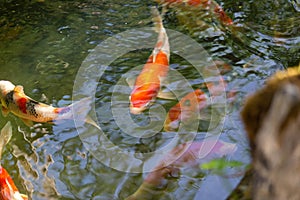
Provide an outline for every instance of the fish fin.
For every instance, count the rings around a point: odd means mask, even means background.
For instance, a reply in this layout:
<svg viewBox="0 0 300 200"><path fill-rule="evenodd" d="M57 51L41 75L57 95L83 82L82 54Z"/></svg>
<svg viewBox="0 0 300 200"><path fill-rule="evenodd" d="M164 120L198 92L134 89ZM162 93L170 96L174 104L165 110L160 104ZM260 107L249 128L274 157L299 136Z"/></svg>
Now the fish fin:
<svg viewBox="0 0 300 200"><path fill-rule="evenodd" d="M168 87L165 87L169 85L169 82L167 78L163 78L159 77L159 78L161 85L161 89L159 91L157 95L158 98L172 100L177 100L177 97L174 95L175 94L170 91Z"/></svg>
<svg viewBox="0 0 300 200"><path fill-rule="evenodd" d="M177 99L175 95L170 91L166 91L160 90L157 95L158 98L172 100L176 100Z"/></svg>
<svg viewBox="0 0 300 200"><path fill-rule="evenodd" d="M21 198L24 200L28 200L28 196L24 194L20 194Z"/></svg>
<svg viewBox="0 0 300 200"><path fill-rule="evenodd" d="M26 126L31 127L33 126L33 121L23 118L20 118Z"/></svg>
<svg viewBox="0 0 300 200"><path fill-rule="evenodd" d="M7 122L5 126L2 128L0 136L1 140L0 141L0 158L1 160L2 151L4 147L9 141L12 135L12 127L10 122L11 121Z"/></svg>
<svg viewBox="0 0 300 200"><path fill-rule="evenodd" d="M100 130L101 130L101 129L97 123L88 115L87 114L85 121L85 122L94 126Z"/></svg>
<svg viewBox="0 0 300 200"><path fill-rule="evenodd" d="M15 85L14 92L17 92L22 94L26 94L24 92L23 86L19 85L17 85L16 87Z"/></svg>
<svg viewBox="0 0 300 200"><path fill-rule="evenodd" d="M101 129L100 128L94 120L88 115L90 111L92 108L92 101L91 97L86 97L66 107L62 108L60 108L60 112L58 117L53 121L55 124L59 124L62 120L72 120L76 121L76 124L79 125L79 126L84 124L85 123L91 124L92 125L99 129Z"/></svg>
<svg viewBox="0 0 300 200"><path fill-rule="evenodd" d="M40 101L41 102L45 103L49 102L49 100L47 96L43 93L41 96Z"/></svg>
<svg viewBox="0 0 300 200"><path fill-rule="evenodd" d="M10 122L11 121L7 122L5 126L2 128L1 133L1 138L5 143L6 144L10 139L12 135L12 127Z"/></svg>
<svg viewBox="0 0 300 200"><path fill-rule="evenodd" d="M127 77L126 80L126 81L129 87L133 90L134 88L135 82L135 78L131 77Z"/></svg>
<svg viewBox="0 0 300 200"><path fill-rule="evenodd" d="M11 199L18 200L28 200L28 196L24 194L22 194L17 191L13 191L13 190L14 189L10 188L12 192L11 197L13 198Z"/></svg>
<svg viewBox="0 0 300 200"><path fill-rule="evenodd" d="M2 114L4 117L8 117L7 116L9 113L10 112L9 109L8 109L3 106L2 107L1 112L2 110Z"/></svg>
<svg viewBox="0 0 300 200"><path fill-rule="evenodd" d="M91 97L87 97L73 103L68 106L59 108L57 108L58 115L53 121L56 123L62 120L70 120L74 119L74 114L75 112L76 116L80 116L80 120L83 120L83 122L85 117L92 107L91 104ZM82 119L81 118L82 116Z"/></svg>

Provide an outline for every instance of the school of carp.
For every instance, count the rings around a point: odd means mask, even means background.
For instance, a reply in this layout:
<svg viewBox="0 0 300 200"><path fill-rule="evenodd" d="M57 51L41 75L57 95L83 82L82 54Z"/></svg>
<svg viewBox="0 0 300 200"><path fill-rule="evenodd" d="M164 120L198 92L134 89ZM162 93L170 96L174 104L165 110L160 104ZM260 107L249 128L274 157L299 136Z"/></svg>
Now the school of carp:
<svg viewBox="0 0 300 200"><path fill-rule="evenodd" d="M158 34L157 42L152 52L142 70L137 77L129 97L129 112L135 115L140 114L155 103L156 98L161 98L160 93L162 85L168 74L170 63L170 48L168 36L163 24L162 16L156 8L152 8L153 23L155 24L155 30ZM2 115L5 117L10 113L18 117L28 126L32 126L33 122L46 123L55 123L61 120L72 119L74 110L90 103L90 99L85 99L65 107L55 107L36 101L26 95L21 85L15 85L11 82L6 80L0 80L0 96ZM150 199L151 193L146 191L153 190L161 185L164 179L182 166L193 166L203 162L196 156L203 145L203 141L196 141L194 142L181 144L168 153L169 157L174 157L178 158L175 162L170 165L166 166L163 159L154 170L146 176L145 180L135 193L126 199ZM164 126L164 131L168 132L177 130L181 123L187 123L196 117L201 110L210 105L209 97L202 89L198 88L192 92L187 94L180 99L177 104L170 108L165 119ZM214 14L219 21L225 26L231 26L234 24L232 20L216 2L211 0L156 0L164 7L180 7L206 10ZM27 196L19 192L8 172L0 165L0 200L28 200ZM237 147L236 144L224 142L219 140L208 155L209 159L220 157L234 153ZM12 128L9 121L1 130L0 151L0 158L5 145L8 143L12 133ZM207 82L206 87L210 90L218 91L227 86L226 82L220 77L220 84L216 86ZM85 115L82 119L93 125L95 122L89 122Z"/></svg>

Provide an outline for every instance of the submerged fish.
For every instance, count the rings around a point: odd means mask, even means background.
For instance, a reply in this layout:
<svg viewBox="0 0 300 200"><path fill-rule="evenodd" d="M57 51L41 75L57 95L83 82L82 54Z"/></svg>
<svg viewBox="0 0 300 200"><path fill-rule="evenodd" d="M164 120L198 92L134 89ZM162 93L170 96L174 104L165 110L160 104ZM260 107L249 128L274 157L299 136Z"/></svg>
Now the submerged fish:
<svg viewBox="0 0 300 200"><path fill-rule="evenodd" d="M193 119L198 118L199 113L201 109L205 107L207 104L207 98L205 94L201 89L198 89L194 91L190 93L189 93L185 96L174 106L170 109L167 115L166 119L164 123L164 130L167 131L173 131L179 128L180 122L193 121Z"/></svg>
<svg viewBox="0 0 300 200"><path fill-rule="evenodd" d="M206 113L200 113L201 110L206 107L213 104L215 102L214 100L223 94L227 85L226 81L221 76L213 78L216 80L213 82L209 82L205 83L207 88L208 88L211 96L210 99L201 89L197 89L183 97L177 104L170 109L167 115L166 119L164 123L164 131L176 131L179 127L180 123L188 124L193 123L198 119L212 121L210 114ZM221 74L222 74L229 70L229 66L225 63L221 61L215 61L215 66L208 66L205 68L209 69L213 67L217 66ZM233 95L231 91L226 95Z"/></svg>
<svg viewBox="0 0 300 200"><path fill-rule="evenodd" d="M23 86L19 85L16 86L9 81L1 80L0 83L0 97L2 108L2 114L6 117L11 111L15 115L19 117L27 126L32 126L32 122L52 122L56 120L68 119L72 119L73 115L72 114L72 108L76 105L76 108L80 108L81 106L86 107L88 103L89 99L84 99L76 104L71 105L66 107L58 108L47 105L34 100L29 97L24 93Z"/></svg>
<svg viewBox="0 0 300 200"><path fill-rule="evenodd" d="M214 14L220 21L222 23L225 25L232 25L233 23L232 19L229 17L218 3L212 0L156 0L160 3L168 6L175 7L181 6L181 5L189 7L192 9L197 9L198 8L202 10L208 10Z"/></svg>
<svg viewBox="0 0 300 200"><path fill-rule="evenodd" d="M199 164L212 160L214 158L219 158L228 155L233 154L237 148L236 144L226 142L222 141L206 140L207 141L198 141L189 143L185 143L178 146L171 150L163 160L159 162L158 166L156 166L154 170L147 175L142 184L135 193L128 197L127 200L144 199L153 199L153 194L157 193L156 191L160 189L162 185L166 182L166 178L175 174L183 167L188 167L199 166ZM201 157L200 152L206 151L202 148L213 146L209 153L203 157ZM167 165L172 159L176 161L168 165Z"/></svg>
<svg viewBox="0 0 300 200"><path fill-rule="evenodd" d="M138 76L135 82L133 90L129 98L130 102L130 112L133 114L139 114L143 111L150 106L150 104L154 101L158 94L161 87L162 80L166 77L169 69L169 59L170 53L168 37L165 29L163 25L162 18L156 8L153 8L153 20L156 25L156 30L158 33L158 39L154 49L152 53L148 59L141 72Z"/></svg>
<svg viewBox="0 0 300 200"><path fill-rule="evenodd" d="M0 165L0 199L3 200L26 200L28 199L27 195L22 194L19 192L12 179L6 170ZM0 143L0 158L1 160L2 151L4 147L10 139L12 135L12 128L10 122L9 122L2 128L0 138L1 138Z"/></svg>

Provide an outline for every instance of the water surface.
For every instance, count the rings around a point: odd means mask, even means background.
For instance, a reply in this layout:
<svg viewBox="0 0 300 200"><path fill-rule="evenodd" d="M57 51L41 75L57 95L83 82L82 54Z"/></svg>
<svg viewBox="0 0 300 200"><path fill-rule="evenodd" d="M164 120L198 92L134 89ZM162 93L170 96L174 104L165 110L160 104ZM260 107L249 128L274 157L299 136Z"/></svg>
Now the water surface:
<svg viewBox="0 0 300 200"><path fill-rule="evenodd" d="M9 80L15 84L23 85L27 95L33 98L59 107L69 105L72 101L74 81L82 64L95 47L105 40L120 33L135 28L152 27L150 6L157 3L145 1L87 1L1 1L0 34L0 57L1 79ZM238 91L233 102L228 107L221 139L227 142L235 143L238 148L236 153L227 159L242 161L244 169L250 161L247 139L240 120L239 113L245 97L261 87L267 78L276 71L299 64L299 28L300 16L291 1L218 1L235 23L236 28L226 27L208 16L190 11L173 8L166 14L164 24L166 28L180 32L195 40L203 47L213 60L221 60L231 65L231 70L223 75L228 84L228 90ZM6 118L0 117L0 125L4 126L8 119L12 122L14 134L3 155L1 164L8 169L20 191L27 194L33 199L123 199L133 193L142 182L145 175L137 173L124 173L107 166L94 157L84 146L72 121L60 125L44 124L36 124L33 128L26 127L18 117L11 115ZM123 75L136 67L145 63L151 52L149 48L129 52L120 57L111 64L96 83L95 104L96 112L100 126L112 142L127 150L141 152L152 151L168 142L172 136L160 130L153 137L142 139L128 136L117 125L112 115L111 103L114 87ZM206 171L186 168L178 178L171 179L168 187L160 192L159 199L224 199L242 177L229 170L225 173L237 175L229 178ZM207 92L202 78L191 64L173 51L171 57L171 68L181 73L194 89L201 87ZM198 128L199 134L195 140L202 140L209 125L202 122ZM168 109L177 102L158 99L158 103ZM147 125L148 115L146 114L134 118L139 124ZM156 33L142 32L146 38L156 38ZM126 89L118 92L125 96L131 89ZM182 13L191 17L182 19ZM157 122L164 121L158 117ZM197 56L197 51L191 53Z"/></svg>

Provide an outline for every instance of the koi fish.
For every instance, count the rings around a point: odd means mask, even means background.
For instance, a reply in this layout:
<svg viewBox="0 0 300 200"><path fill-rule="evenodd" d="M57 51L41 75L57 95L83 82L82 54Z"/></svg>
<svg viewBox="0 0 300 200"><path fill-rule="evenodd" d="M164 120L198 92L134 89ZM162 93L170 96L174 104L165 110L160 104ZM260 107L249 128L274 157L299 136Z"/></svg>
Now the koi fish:
<svg viewBox="0 0 300 200"><path fill-rule="evenodd" d="M175 6L175 7L179 5L186 5L193 8L199 8L209 10L217 16L217 17L220 21L221 22L226 25L232 25L233 23L232 19L228 16L218 3L212 0L156 0L160 3L164 4L168 6Z"/></svg>
<svg viewBox="0 0 300 200"><path fill-rule="evenodd" d="M203 162L207 162L215 158L219 158L228 155L233 154L237 148L236 144L219 141L208 140L206 141L200 141L185 143L180 145L176 147L172 150L168 154L163 160L159 162L158 166L156 166L154 170L147 175L142 184L135 193L128 197L126 200L145 199L151 199L158 189L162 187L160 186L165 183L167 177L178 173L179 169L183 167L190 167L197 166ZM202 151L205 143L209 146L213 146L210 152L204 157L200 157L200 151ZM176 161L167 166L165 165L171 160L175 160Z"/></svg>
<svg viewBox="0 0 300 200"><path fill-rule="evenodd" d="M179 122L184 122L188 120L190 121L191 120L197 116L202 108L203 108L207 105L206 100L207 102L207 97L204 92L200 89L198 89L194 91L190 93L189 93L185 96L174 106L170 109L167 115L166 119L164 123L164 130L167 131L171 131L176 130L179 126Z"/></svg>
<svg viewBox="0 0 300 200"><path fill-rule="evenodd" d="M190 93L185 96L174 106L170 109L167 115L166 119L164 123L164 130L168 132L169 131L173 131L179 128L180 123L193 123L193 119L211 120L209 116L205 114L199 115L201 110L211 104L215 97L221 96L224 90L227 85L224 79L220 76L216 82L209 82L205 84L209 90L211 94L211 100L206 95L200 88ZM221 61L215 61L215 66L208 66L205 68L209 69L213 67L217 66L221 74L226 73L229 69L229 65ZM232 93L228 93L228 95L235 95ZM233 98L232 96L229 98Z"/></svg>
<svg viewBox="0 0 300 200"><path fill-rule="evenodd" d="M11 177L5 169L0 165L0 199L3 200L26 200L28 199L27 195L21 194L18 190L13 181ZM10 122L9 122L2 128L1 132L0 151L0 158L1 160L2 151L4 147L8 142L10 139L12 135L12 128Z"/></svg>
<svg viewBox="0 0 300 200"><path fill-rule="evenodd" d="M57 120L68 119L72 119L72 108L74 105L79 106L78 104L73 104L69 106L60 108L53 107L49 105L44 104L34 100L29 97L24 93L23 86L19 85L16 86L9 81L1 80L0 83L0 99L2 106L2 114L6 117L11 111L15 115L19 117L26 125L31 126L33 125L33 122L52 122ZM83 101L79 102L81 105L85 105L89 99L83 99Z"/></svg>
<svg viewBox="0 0 300 200"><path fill-rule="evenodd" d="M158 33L158 39L154 49L152 53L148 59L141 72L138 76L135 82L133 89L129 98L130 104L130 112L133 114L139 114L143 111L150 106L150 104L154 101L158 94L161 87L161 82L167 75L169 68L169 61L170 53L168 37L165 29L163 25L162 18L156 8L152 9L153 16L153 20L156 25L156 30Z"/></svg>

